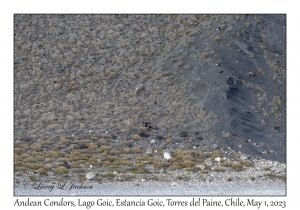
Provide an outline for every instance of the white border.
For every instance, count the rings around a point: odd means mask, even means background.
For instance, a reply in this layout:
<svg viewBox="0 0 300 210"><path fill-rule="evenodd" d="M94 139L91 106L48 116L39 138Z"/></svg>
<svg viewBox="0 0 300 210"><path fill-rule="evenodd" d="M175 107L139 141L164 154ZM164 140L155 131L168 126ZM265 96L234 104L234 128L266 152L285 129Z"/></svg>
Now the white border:
<svg viewBox="0 0 300 210"><path fill-rule="evenodd" d="M13 14L16 13L151 13L220 13L224 14L237 13L280 13L287 14L287 101L287 149L287 159L288 175L287 197L282 197L282 200L288 200L288 205L286 209L297 209L293 207L298 207L298 186L299 165L298 167L299 154L298 123L298 115L299 105L298 101L299 89L295 84L299 84L299 73L300 71L298 62L299 58L299 17L296 4L288 3L287 1L261 0L243 1L239 0L229 1L220 0L206 1L197 0L193 1L158 0L146 1L139 0L133 1L100 1L75 1L53 0L49 1L33 0L27 1L17 0L1 3L1 51L1 74L5 76L1 78L1 118L1 150L0 154L1 166L1 183L0 185L1 207L12 207L17 197L13 197ZM272 200L272 197L268 197L264 200ZM40 201L44 198L36 198ZM183 197L178 199L186 199Z"/></svg>

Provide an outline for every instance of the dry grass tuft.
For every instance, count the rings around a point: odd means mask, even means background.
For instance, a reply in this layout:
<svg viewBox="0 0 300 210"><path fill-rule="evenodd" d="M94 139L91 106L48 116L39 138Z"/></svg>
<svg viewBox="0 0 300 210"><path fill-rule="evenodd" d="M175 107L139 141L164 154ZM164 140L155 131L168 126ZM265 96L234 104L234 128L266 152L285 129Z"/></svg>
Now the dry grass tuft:
<svg viewBox="0 0 300 210"><path fill-rule="evenodd" d="M55 171L56 173L61 175L64 174L68 174L69 173L68 169L63 166L61 166L55 169L57 170Z"/></svg>
<svg viewBox="0 0 300 210"><path fill-rule="evenodd" d="M182 164L182 165L184 168L193 167L195 165L193 161L189 160L185 160Z"/></svg>
<svg viewBox="0 0 300 210"><path fill-rule="evenodd" d="M235 163L232 163L231 168L235 169L237 171L241 171L243 169L243 165L237 162L233 162Z"/></svg>
<svg viewBox="0 0 300 210"><path fill-rule="evenodd" d="M117 77L117 73L115 72L110 72L108 75L108 79L112 79L116 77Z"/></svg>
<svg viewBox="0 0 300 210"><path fill-rule="evenodd" d="M173 140L168 138L167 140L166 138L166 143L169 144L170 144L174 141Z"/></svg>
<svg viewBox="0 0 300 210"><path fill-rule="evenodd" d="M132 151L137 154L143 153L141 152L143 151L139 148L133 148Z"/></svg>
<svg viewBox="0 0 300 210"><path fill-rule="evenodd" d="M222 40L221 37L217 36L215 36L214 39L217 43L218 42Z"/></svg>
<svg viewBox="0 0 300 210"><path fill-rule="evenodd" d="M142 138L137 134L136 134L132 136L132 139L136 141L140 140Z"/></svg>
<svg viewBox="0 0 300 210"><path fill-rule="evenodd" d="M128 154L130 153L130 148L124 148L123 151L123 153Z"/></svg>
<svg viewBox="0 0 300 210"><path fill-rule="evenodd" d="M202 58L208 58L209 57L209 53L203 53L202 56Z"/></svg>

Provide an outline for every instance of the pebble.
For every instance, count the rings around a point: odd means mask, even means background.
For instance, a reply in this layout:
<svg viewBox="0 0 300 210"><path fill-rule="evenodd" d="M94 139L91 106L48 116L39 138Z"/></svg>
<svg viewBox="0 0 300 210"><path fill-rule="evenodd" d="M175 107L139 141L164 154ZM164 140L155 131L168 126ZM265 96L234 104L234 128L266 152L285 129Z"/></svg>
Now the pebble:
<svg viewBox="0 0 300 210"><path fill-rule="evenodd" d="M212 166L213 165L212 161L209 160L205 162L207 166Z"/></svg>
<svg viewBox="0 0 300 210"><path fill-rule="evenodd" d="M163 168L161 169L160 169L159 173L165 173L165 169Z"/></svg>
<svg viewBox="0 0 300 210"><path fill-rule="evenodd" d="M91 180L95 178L96 176L94 172L88 172L86 175L86 179Z"/></svg>
<svg viewBox="0 0 300 210"><path fill-rule="evenodd" d="M241 160L247 160L248 158L248 156L244 154L241 154L240 157Z"/></svg>
<svg viewBox="0 0 300 210"><path fill-rule="evenodd" d="M220 157L216 157L215 160L216 162L220 162L221 160L221 158Z"/></svg>
<svg viewBox="0 0 300 210"><path fill-rule="evenodd" d="M168 152L164 152L164 158L168 160L172 158L171 154Z"/></svg>
<svg viewBox="0 0 300 210"><path fill-rule="evenodd" d="M227 132L222 131L222 137L229 138L230 137L230 133L225 133Z"/></svg>
<svg viewBox="0 0 300 210"><path fill-rule="evenodd" d="M178 186L178 183L174 182L172 182L171 186Z"/></svg>
<svg viewBox="0 0 300 210"><path fill-rule="evenodd" d="M46 58L42 58L41 62L45 64L49 62L48 61Z"/></svg>
<svg viewBox="0 0 300 210"><path fill-rule="evenodd" d="M199 169L204 170L206 167L204 165L200 164L201 165L196 165L196 167L201 168Z"/></svg>
<svg viewBox="0 0 300 210"><path fill-rule="evenodd" d="M150 147L146 150L146 154L152 154L153 153L153 149Z"/></svg>

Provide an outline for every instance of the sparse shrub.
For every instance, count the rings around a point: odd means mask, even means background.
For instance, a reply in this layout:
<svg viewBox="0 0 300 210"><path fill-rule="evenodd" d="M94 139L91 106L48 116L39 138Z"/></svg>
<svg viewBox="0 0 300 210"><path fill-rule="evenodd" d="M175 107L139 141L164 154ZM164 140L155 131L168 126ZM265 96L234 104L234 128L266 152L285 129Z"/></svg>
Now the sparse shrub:
<svg viewBox="0 0 300 210"><path fill-rule="evenodd" d="M63 166L59 166L61 167L57 167L55 172L58 174L62 175L63 174L67 174L69 172L68 169Z"/></svg>
<svg viewBox="0 0 300 210"><path fill-rule="evenodd" d="M102 145L104 146L100 146L100 151L106 151L106 152L110 150L110 147L106 146Z"/></svg>
<svg viewBox="0 0 300 210"><path fill-rule="evenodd" d="M108 79L112 79L116 77L117 75L117 73L115 72L110 72L108 75Z"/></svg>
<svg viewBox="0 0 300 210"><path fill-rule="evenodd" d="M206 174L210 172L207 170L201 170L202 175L203 174Z"/></svg>
<svg viewBox="0 0 300 210"><path fill-rule="evenodd" d="M168 162L162 162L159 164L159 168L168 167L170 167L171 164Z"/></svg>
<svg viewBox="0 0 300 210"><path fill-rule="evenodd" d="M175 151L173 156L178 160L182 160L183 158L184 153L183 152L182 150L177 150L176 153Z"/></svg>
<svg viewBox="0 0 300 210"><path fill-rule="evenodd" d="M109 161L105 161L104 160L103 165L107 167L111 165L112 163Z"/></svg>
<svg viewBox="0 0 300 210"><path fill-rule="evenodd" d="M26 166L25 167L32 170L37 170L44 167L44 165L43 164L35 163L28 163L24 165Z"/></svg>
<svg viewBox="0 0 300 210"><path fill-rule="evenodd" d="M75 91L79 90L79 86L78 85L75 81L72 81L69 83L70 85L68 89L69 92Z"/></svg>
<svg viewBox="0 0 300 210"><path fill-rule="evenodd" d="M176 58L172 58L171 60L173 63L177 62L177 59Z"/></svg>
<svg viewBox="0 0 300 210"><path fill-rule="evenodd" d="M183 167L181 163L179 162L175 162L172 164L172 168L175 169L182 169Z"/></svg>
<svg viewBox="0 0 300 210"><path fill-rule="evenodd" d="M107 173L103 175L103 177L108 178L114 178L115 175L112 173Z"/></svg>
<svg viewBox="0 0 300 210"><path fill-rule="evenodd" d="M41 168L38 170L38 173L41 175L47 175L47 171L46 173L45 169Z"/></svg>
<svg viewBox="0 0 300 210"><path fill-rule="evenodd" d="M222 167L221 167L214 168L214 171L219 172L225 172L226 170L226 169Z"/></svg>
<svg viewBox="0 0 300 210"><path fill-rule="evenodd" d="M160 178L156 176L154 176L150 178L150 180L155 181L160 181Z"/></svg>
<svg viewBox="0 0 300 210"><path fill-rule="evenodd" d="M182 165L184 168L193 167L195 165L193 161L189 160L185 160L182 164Z"/></svg>
<svg viewBox="0 0 300 210"><path fill-rule="evenodd" d="M170 76L171 74L171 72L164 72L160 75L164 77L165 76Z"/></svg>
<svg viewBox="0 0 300 210"><path fill-rule="evenodd" d="M167 140L166 138L166 143L169 144L170 144L174 141L173 140L168 138Z"/></svg>
<svg viewBox="0 0 300 210"><path fill-rule="evenodd" d="M51 171L53 169L51 167L46 165L45 167L44 165L44 170L47 171Z"/></svg>
<svg viewBox="0 0 300 210"><path fill-rule="evenodd" d="M29 157L25 159L24 158L24 162L29 163L35 163L36 161L33 157Z"/></svg>
<svg viewBox="0 0 300 210"><path fill-rule="evenodd" d="M137 166L139 168L145 168L146 165L148 165L144 162L140 163L138 163Z"/></svg>
<svg viewBox="0 0 300 210"><path fill-rule="evenodd" d="M136 141L140 140L141 137L137 134L136 134L132 136L132 139Z"/></svg>
<svg viewBox="0 0 300 210"><path fill-rule="evenodd" d="M132 151L137 154L143 153L141 152L143 151L139 148L133 148Z"/></svg>
<svg viewBox="0 0 300 210"><path fill-rule="evenodd" d="M198 156L198 159L203 162L205 160L205 156L206 155L202 154Z"/></svg>
<svg viewBox="0 0 300 210"><path fill-rule="evenodd" d="M153 161L152 165L153 163L153 167L154 169L158 169L159 166L159 162L157 161Z"/></svg>
<svg viewBox="0 0 300 210"><path fill-rule="evenodd" d="M209 57L209 53L203 53L202 56L202 58L208 58Z"/></svg>
<svg viewBox="0 0 300 210"><path fill-rule="evenodd" d="M102 138L98 140L98 145L97 143L98 146L102 145L106 145L107 144L107 140L104 138Z"/></svg>
<svg viewBox="0 0 300 210"><path fill-rule="evenodd" d="M101 156L104 157L108 157L109 156L107 152L108 151L105 151L101 153Z"/></svg>
<svg viewBox="0 0 300 210"><path fill-rule="evenodd" d="M164 151L160 148L158 148L156 154L159 156L163 156L164 155Z"/></svg>
<svg viewBox="0 0 300 210"><path fill-rule="evenodd" d="M250 22L246 22L245 24L248 28L249 26L250 28L251 24Z"/></svg>
<svg viewBox="0 0 300 210"><path fill-rule="evenodd" d="M179 62L176 64L180 67L181 67L185 64L183 62Z"/></svg>
<svg viewBox="0 0 300 210"><path fill-rule="evenodd" d="M52 151L49 153L50 157L55 158L55 159L59 157L59 155L57 151Z"/></svg>
<svg viewBox="0 0 300 210"><path fill-rule="evenodd" d="M102 134L102 137L106 139L112 139L112 135L106 134Z"/></svg>
<svg viewBox="0 0 300 210"><path fill-rule="evenodd" d="M43 161L45 158L41 155L36 155L35 158L37 161Z"/></svg>
<svg viewBox="0 0 300 210"><path fill-rule="evenodd" d="M35 181L35 176L34 175L30 175L29 178L31 181Z"/></svg>
<svg viewBox="0 0 300 210"><path fill-rule="evenodd" d="M123 160L119 163L123 166L128 166L126 167L132 166L132 163L131 162L126 160Z"/></svg>
<svg viewBox="0 0 300 210"><path fill-rule="evenodd" d="M121 143L125 146L132 147L134 145L134 141L132 140L128 141L125 141Z"/></svg>
<svg viewBox="0 0 300 210"><path fill-rule="evenodd" d="M190 160L188 161L193 161L194 159L191 155L187 154L189 155L184 155L182 159L183 161Z"/></svg>
<svg viewBox="0 0 300 210"><path fill-rule="evenodd" d="M232 163L231 168L235 169L237 171L241 171L243 167L243 165L237 162L233 162L235 163Z"/></svg>
<svg viewBox="0 0 300 210"><path fill-rule="evenodd" d="M225 168L221 167L219 170L219 172L225 172L227 170Z"/></svg>
<svg viewBox="0 0 300 210"><path fill-rule="evenodd" d="M221 37L217 36L216 37L215 35L214 40L217 42L221 41Z"/></svg>
<svg viewBox="0 0 300 210"><path fill-rule="evenodd" d="M87 146L88 146L88 150L91 151L95 151L97 149L97 145L93 143L88 143Z"/></svg>
<svg viewBox="0 0 300 210"><path fill-rule="evenodd" d="M122 153L120 151L116 149L112 149L109 153L112 155L119 155Z"/></svg>
<svg viewBox="0 0 300 210"><path fill-rule="evenodd" d="M221 163L222 168L223 167L231 167L232 163L232 162L227 161L223 163Z"/></svg>
<svg viewBox="0 0 300 210"><path fill-rule="evenodd" d="M15 155L16 154L21 154L22 150L22 148L14 148Z"/></svg>
<svg viewBox="0 0 300 210"><path fill-rule="evenodd" d="M90 158L89 159L88 161L92 164L97 164L98 162L97 161L98 157L94 155Z"/></svg>
<svg viewBox="0 0 300 210"><path fill-rule="evenodd" d="M40 78L43 77L44 74L43 71L40 71L38 74L38 75Z"/></svg>
<svg viewBox="0 0 300 210"><path fill-rule="evenodd" d="M144 133L149 129L146 127L139 127L138 130L139 132ZM143 137L141 134L139 135L142 137ZM147 133L147 135L148 135L148 134Z"/></svg>
<svg viewBox="0 0 300 210"><path fill-rule="evenodd" d="M211 155L211 159L214 160L216 159L214 158L221 157L220 153L217 151L213 151Z"/></svg>
<svg viewBox="0 0 300 210"><path fill-rule="evenodd" d="M249 161L244 161L241 163L243 166L250 167L254 165Z"/></svg>
<svg viewBox="0 0 300 210"><path fill-rule="evenodd" d="M77 118L78 121L83 121L85 118L81 116L80 116L78 117Z"/></svg>
<svg viewBox="0 0 300 210"><path fill-rule="evenodd" d="M124 148L123 151L123 153L128 154L130 153L130 149L128 148Z"/></svg>
<svg viewBox="0 0 300 210"><path fill-rule="evenodd" d="M140 156L135 159L140 162L148 161L150 157L146 155L142 156Z"/></svg>

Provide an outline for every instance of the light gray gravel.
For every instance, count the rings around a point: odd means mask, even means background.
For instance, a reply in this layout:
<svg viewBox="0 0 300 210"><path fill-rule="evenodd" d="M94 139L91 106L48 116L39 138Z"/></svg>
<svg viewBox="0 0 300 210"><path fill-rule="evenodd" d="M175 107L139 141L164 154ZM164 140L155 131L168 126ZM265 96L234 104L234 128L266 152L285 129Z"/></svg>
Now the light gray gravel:
<svg viewBox="0 0 300 210"><path fill-rule="evenodd" d="M267 180L258 180L260 181L249 182L242 181L226 182L221 181L205 182L178 182L178 185L172 187L172 183L160 182L153 182L151 181L137 184L136 182L118 182L97 184L99 183L91 184L87 184L86 186L92 185L94 189L67 190L63 190L56 187L50 192L50 190L39 190L29 187L26 189L22 186L16 186L14 194L17 196L24 195L28 196L45 195L68 195L72 196L99 195L122 195L126 196L137 195L148 195L146 196L155 195L163 196L174 195L194 195L192 196L201 195L207 195L211 196L216 195L240 196L247 195L251 196L258 195L262 196L271 195L282 196L286 195L286 184L278 180L277 181Z"/></svg>

